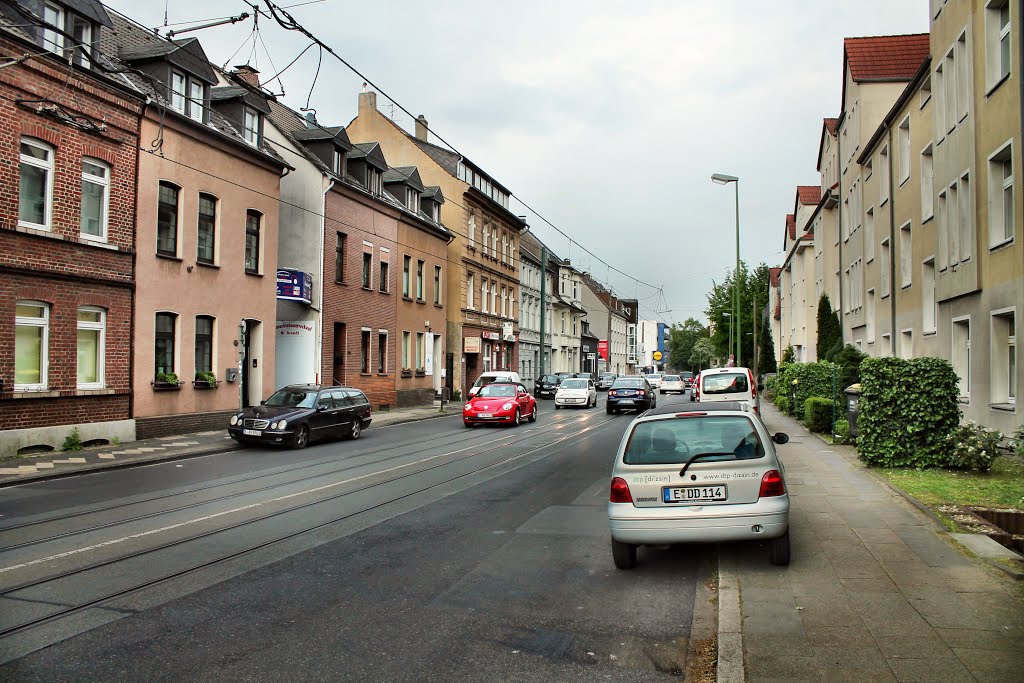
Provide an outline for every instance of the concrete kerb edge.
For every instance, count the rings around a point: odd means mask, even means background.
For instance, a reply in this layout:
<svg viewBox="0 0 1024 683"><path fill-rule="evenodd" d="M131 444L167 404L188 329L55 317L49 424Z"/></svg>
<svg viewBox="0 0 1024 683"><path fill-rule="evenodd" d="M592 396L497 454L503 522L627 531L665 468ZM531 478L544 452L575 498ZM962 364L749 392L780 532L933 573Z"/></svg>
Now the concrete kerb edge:
<svg viewBox="0 0 1024 683"><path fill-rule="evenodd" d="M744 683L746 676L745 670L742 627L741 593L738 575L730 559L723 561L720 558L718 576L718 657L716 683Z"/></svg>

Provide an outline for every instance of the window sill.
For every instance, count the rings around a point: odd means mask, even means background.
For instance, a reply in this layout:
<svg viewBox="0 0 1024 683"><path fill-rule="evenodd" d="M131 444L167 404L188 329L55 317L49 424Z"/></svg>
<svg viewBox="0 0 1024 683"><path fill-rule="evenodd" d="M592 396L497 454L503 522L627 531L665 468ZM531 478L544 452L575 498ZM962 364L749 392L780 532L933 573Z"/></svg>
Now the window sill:
<svg viewBox="0 0 1024 683"><path fill-rule="evenodd" d="M367 377L371 377L373 376L372 373L366 372L360 372L360 376Z"/></svg>
<svg viewBox="0 0 1024 683"><path fill-rule="evenodd" d="M886 197L882 199L881 200L879 206L884 206L888 203L889 199L890 198Z"/></svg>
<svg viewBox="0 0 1024 683"><path fill-rule="evenodd" d="M909 174L907 177L900 179L898 186L898 187L902 188L910 179L910 178Z"/></svg>
<svg viewBox="0 0 1024 683"><path fill-rule="evenodd" d="M385 295L390 295L390 291L388 290L378 290L379 293Z"/></svg>
<svg viewBox="0 0 1024 683"><path fill-rule="evenodd" d="M220 383L216 381L211 383L204 381L193 381L193 386L195 390L213 390L217 388Z"/></svg>
<svg viewBox="0 0 1024 683"><path fill-rule="evenodd" d="M931 329L929 330L925 330L922 332L922 336L925 337L932 337L936 336L937 333L937 329Z"/></svg>
<svg viewBox="0 0 1024 683"><path fill-rule="evenodd" d="M441 309L444 307L443 304L435 303L433 304L435 308Z"/></svg>
<svg viewBox="0 0 1024 683"><path fill-rule="evenodd" d="M171 261L182 262L182 258L175 255L166 254L158 252L156 252L155 255L158 259L170 260Z"/></svg>
<svg viewBox="0 0 1024 683"><path fill-rule="evenodd" d="M1012 236L1004 240L995 244L989 246L989 251L992 252L998 251L1005 247L1013 244L1015 238Z"/></svg>
<svg viewBox="0 0 1024 683"><path fill-rule="evenodd" d="M905 284L901 284L901 291L908 290L911 286L912 288L912 283L903 283Z"/></svg>
<svg viewBox="0 0 1024 683"><path fill-rule="evenodd" d="M413 299L410 297L406 295L403 295L402 298L403 301L412 302L413 302Z"/></svg>
<svg viewBox="0 0 1024 683"><path fill-rule="evenodd" d="M415 377L419 378L427 376L426 375L425 370L416 370L415 373Z"/></svg>
<svg viewBox="0 0 1024 683"><path fill-rule="evenodd" d="M1009 78L1011 74L1007 73L989 87L985 93L985 97L988 98L992 96L994 92L1000 88Z"/></svg>
<svg viewBox="0 0 1024 683"><path fill-rule="evenodd" d="M14 399L55 398L60 396L60 391L45 389L28 389L16 387L13 392L8 397Z"/></svg>
<svg viewBox="0 0 1024 683"><path fill-rule="evenodd" d="M245 273L248 277L249 276L260 278L262 278L265 276L263 274L255 271L246 270Z"/></svg>
<svg viewBox="0 0 1024 683"><path fill-rule="evenodd" d="M338 285L346 286L349 284L343 280L339 280L335 279L334 283Z"/></svg>
<svg viewBox="0 0 1024 683"><path fill-rule="evenodd" d="M96 388L78 388L75 393L76 396L90 396L111 395L116 393L116 390L112 388L102 387Z"/></svg>
<svg viewBox="0 0 1024 683"><path fill-rule="evenodd" d="M920 103L919 108L923 110L925 106L929 103L931 99L931 95L929 95Z"/></svg>
<svg viewBox="0 0 1024 683"><path fill-rule="evenodd" d="M970 405L970 396L968 395L966 396L960 396L957 398L958 402L959 403L963 405Z"/></svg>
<svg viewBox="0 0 1024 683"><path fill-rule="evenodd" d="M221 266L220 265L210 262L204 262L196 260L196 266L205 268L214 269L220 270Z"/></svg>
<svg viewBox="0 0 1024 683"><path fill-rule="evenodd" d="M411 378L413 373L409 370L402 370L400 376L403 378Z"/></svg>
<svg viewBox="0 0 1024 683"><path fill-rule="evenodd" d="M866 264L872 263L874 260L874 256L868 257L865 261Z"/></svg>
<svg viewBox="0 0 1024 683"><path fill-rule="evenodd" d="M417 299L414 301L418 304L422 305L426 303L427 302L423 299Z"/></svg>
<svg viewBox="0 0 1024 683"><path fill-rule="evenodd" d="M373 291L371 286L366 285L362 285L361 288L362 290L367 291Z"/></svg>
<svg viewBox="0 0 1024 683"><path fill-rule="evenodd" d="M1002 412L1009 412L1013 413L1016 412L1016 402L1003 402L1001 403L990 403L989 405L990 409Z"/></svg>
<svg viewBox="0 0 1024 683"><path fill-rule="evenodd" d="M926 216L922 216L921 223L923 225L929 222L934 219L934 214L931 214Z"/></svg>
<svg viewBox="0 0 1024 683"><path fill-rule="evenodd" d="M379 377L386 377L390 376L389 373L385 372L378 372L377 375Z"/></svg>
<svg viewBox="0 0 1024 683"><path fill-rule="evenodd" d="M179 391L181 388L181 384L171 384L163 383L151 382L151 384L153 391Z"/></svg>

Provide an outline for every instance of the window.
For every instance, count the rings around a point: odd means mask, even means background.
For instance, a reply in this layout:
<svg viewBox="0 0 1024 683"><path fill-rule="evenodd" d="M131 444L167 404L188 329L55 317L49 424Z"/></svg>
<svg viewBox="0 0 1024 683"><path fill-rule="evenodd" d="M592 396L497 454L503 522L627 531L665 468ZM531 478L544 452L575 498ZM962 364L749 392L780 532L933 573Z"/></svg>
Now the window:
<svg viewBox="0 0 1024 683"><path fill-rule="evenodd" d="M336 239L335 275L335 281L339 283L344 283L345 277L345 249L347 236L341 232L336 232Z"/></svg>
<svg viewBox="0 0 1024 683"><path fill-rule="evenodd" d="M468 236L469 246L475 246L476 238L476 222L474 214L470 214L468 221Z"/></svg>
<svg viewBox="0 0 1024 683"><path fill-rule="evenodd" d="M490 224L485 219L482 232L482 253L487 256L490 244Z"/></svg>
<svg viewBox="0 0 1024 683"><path fill-rule="evenodd" d="M508 266L515 268L515 260L516 248L515 241L514 237L510 237L509 261Z"/></svg>
<svg viewBox="0 0 1024 683"><path fill-rule="evenodd" d="M371 371L371 330L364 327L361 331L360 354L360 372L363 374L369 374Z"/></svg>
<svg viewBox="0 0 1024 683"><path fill-rule="evenodd" d="M875 223L874 218L874 212L873 207L867 210L865 218L865 231L864 240L865 258L866 262L871 262L874 258Z"/></svg>
<svg viewBox="0 0 1024 683"><path fill-rule="evenodd" d="M378 287L380 292L387 293L390 291L389 278L389 265L390 251L382 247L379 260L379 278Z"/></svg>
<svg viewBox="0 0 1024 683"><path fill-rule="evenodd" d="M922 309L923 321L922 330L923 334L931 334L936 332L937 314L937 305L935 271L934 258L930 258L923 262L922 271L922 279L923 295Z"/></svg>
<svg viewBox="0 0 1024 683"><path fill-rule="evenodd" d="M931 98L932 91L931 90L931 76L929 73L924 79L919 90L919 107L923 109L924 107Z"/></svg>
<svg viewBox="0 0 1024 683"><path fill-rule="evenodd" d="M204 87L202 82L194 80L189 82L189 117L199 122L203 122L204 118Z"/></svg>
<svg viewBox="0 0 1024 683"><path fill-rule="evenodd" d="M962 33L954 46L956 66L956 89L957 99L956 103L957 121L962 121L969 113L971 90L968 83L969 73L969 55L966 40L966 33Z"/></svg>
<svg viewBox="0 0 1024 683"><path fill-rule="evenodd" d="M960 214L958 199L958 187L956 181L948 188L947 195L947 236L948 240L947 251L950 266L959 264L960 245L959 243L960 235Z"/></svg>
<svg viewBox="0 0 1024 683"><path fill-rule="evenodd" d="M107 165L92 159L82 159L82 187L80 225L80 234L83 239L90 239L98 241L107 241L107 232L110 177L110 170Z"/></svg>
<svg viewBox="0 0 1024 683"><path fill-rule="evenodd" d="M403 258L403 287L402 291L403 297L410 298L410 279L411 257L406 254Z"/></svg>
<svg viewBox="0 0 1024 683"><path fill-rule="evenodd" d="M259 140L259 115L257 111L249 108L244 108L244 119L243 136L246 142L257 147Z"/></svg>
<svg viewBox="0 0 1024 683"><path fill-rule="evenodd" d="M20 145L19 216L19 225L46 230L51 228L51 207L54 164L54 154L52 148L38 141L22 137Z"/></svg>
<svg viewBox="0 0 1024 683"><path fill-rule="evenodd" d="M497 314L497 285L495 281L491 281L490 286L490 312L493 316Z"/></svg>
<svg viewBox="0 0 1024 683"><path fill-rule="evenodd" d="M410 332L406 331L403 331L402 336L402 369L407 371L411 369L409 358L410 354Z"/></svg>
<svg viewBox="0 0 1024 683"><path fill-rule="evenodd" d="M953 131L957 125L958 119L956 115L956 95L957 79L955 57L955 53L952 48L944 58L944 67L943 72L945 85L944 100L944 110L943 119L945 123L945 132L949 133Z"/></svg>
<svg viewBox="0 0 1024 683"><path fill-rule="evenodd" d="M1009 75L1011 59L1010 12L1010 0L991 0L987 3L985 13L986 59L987 86L991 89Z"/></svg>
<svg viewBox="0 0 1024 683"><path fill-rule="evenodd" d="M91 55L93 39L93 31L91 23L83 17L71 15L71 33L74 41L73 54L73 62L79 66L86 68L90 68L92 63Z"/></svg>
<svg viewBox="0 0 1024 683"><path fill-rule="evenodd" d="M197 263L215 264L215 244L216 230L217 198L210 194L200 193L198 210L197 245Z"/></svg>
<svg viewBox="0 0 1024 683"><path fill-rule="evenodd" d="M406 187L406 205L412 212L419 212L420 204L420 195L415 189Z"/></svg>
<svg viewBox="0 0 1024 683"><path fill-rule="evenodd" d="M156 377L163 373L175 373L176 361L175 355L176 343L176 330L177 314L163 312L156 314L155 323L154 369Z"/></svg>
<svg viewBox="0 0 1024 683"><path fill-rule="evenodd" d="M185 98L186 90L186 78L184 74L176 71L172 71L170 89L170 104L171 108L181 113L186 113L186 108Z"/></svg>
<svg viewBox="0 0 1024 683"><path fill-rule="evenodd" d="M206 315L195 317L195 372L213 372L213 352L214 318Z"/></svg>
<svg viewBox="0 0 1024 683"><path fill-rule="evenodd" d="M425 367L425 335L421 332L416 332L416 371L424 371Z"/></svg>
<svg viewBox="0 0 1024 683"><path fill-rule="evenodd" d="M888 150L887 146L883 146L880 152L878 165L880 174L879 177L880 205L884 205L889 200L889 169Z"/></svg>
<svg viewBox="0 0 1024 683"><path fill-rule="evenodd" d="M951 362L959 380L959 394L961 398L969 400L971 381L971 330L970 317L952 320Z"/></svg>
<svg viewBox="0 0 1024 683"><path fill-rule="evenodd" d="M959 206L960 252L960 262L966 262L971 258L974 239L973 222L973 214L971 210L971 197L969 173L965 173L960 179L958 188Z"/></svg>
<svg viewBox="0 0 1024 683"><path fill-rule="evenodd" d="M261 213L252 210L248 210L246 220L245 249L245 272L251 274L258 274L260 263L260 249Z"/></svg>
<svg viewBox="0 0 1024 683"><path fill-rule="evenodd" d="M889 333L885 333L881 335L882 342L880 351L885 355L892 355L891 335Z"/></svg>
<svg viewBox="0 0 1024 683"><path fill-rule="evenodd" d="M903 185L910 177L911 171L910 167L911 153L911 147L910 126L909 115L900 124L897 133L897 138L899 149L899 179L900 185Z"/></svg>
<svg viewBox="0 0 1024 683"><path fill-rule="evenodd" d="M932 144L930 142L921 153L920 162L921 182L920 180L922 215L921 218L923 222L934 216L934 202L933 197L934 189L933 185L934 171L934 160L932 148Z"/></svg>
<svg viewBox="0 0 1024 683"><path fill-rule="evenodd" d="M378 332L378 342L377 346L378 350L378 359L377 372L380 374L387 374L387 367L388 335L387 331L382 330Z"/></svg>
<svg viewBox="0 0 1024 683"><path fill-rule="evenodd" d="M177 257L177 242L179 199L179 189L175 186L166 182L159 183L158 204L157 249L157 255Z"/></svg>
<svg viewBox="0 0 1024 683"><path fill-rule="evenodd" d="M372 285L372 252L364 251L362 257L362 287L365 289L370 289Z"/></svg>
<svg viewBox="0 0 1024 683"><path fill-rule="evenodd" d="M46 3L43 8L43 19L45 23L56 28L63 31L64 27L64 12L62 8L56 5L50 3ZM51 28L44 28L43 33L43 48L50 51L62 54L64 45L64 38L63 34Z"/></svg>
<svg viewBox="0 0 1024 683"><path fill-rule="evenodd" d="M475 297L475 275L472 273L468 273L466 284L466 307L471 310L475 308L474 295Z"/></svg>
<svg viewBox="0 0 1024 683"><path fill-rule="evenodd" d="M995 404L1015 404L1017 384L1015 321L1015 309L1006 309L993 312L991 322L991 337L992 353L990 365L991 371L990 383L991 391L991 402Z"/></svg>
<svg viewBox="0 0 1024 683"><path fill-rule="evenodd" d="M442 270L441 266L434 266L434 305L441 305L441 288Z"/></svg>
<svg viewBox="0 0 1024 683"><path fill-rule="evenodd" d="M940 272L945 270L949 264L948 249L947 200L947 192L944 190L938 194L936 210L936 243L938 266Z"/></svg>
<svg viewBox="0 0 1024 683"><path fill-rule="evenodd" d="M77 388L82 389L92 389L103 388L104 384L105 324L105 313L102 309L89 307L78 308L77 317Z"/></svg>
<svg viewBox="0 0 1024 683"><path fill-rule="evenodd" d="M880 255L880 281L881 289L880 295L883 299L888 296L890 292L890 268L891 268L889 239L886 239L881 242Z"/></svg>
<svg viewBox="0 0 1024 683"><path fill-rule="evenodd" d="M933 114L938 143L942 142L945 136L946 131L945 118L945 86L943 62L940 60L934 72L934 91L936 95L936 103Z"/></svg>
<svg viewBox="0 0 1024 683"><path fill-rule="evenodd" d="M913 334L912 329L905 329L901 331L900 342L899 357L905 359L913 359Z"/></svg>
<svg viewBox="0 0 1024 683"><path fill-rule="evenodd" d="M424 296L424 261L417 259L416 284L416 299L423 302Z"/></svg>
<svg viewBox="0 0 1024 683"><path fill-rule="evenodd" d="M367 165L367 182L366 187L371 194L380 195L382 191L382 175L380 171Z"/></svg>
<svg viewBox="0 0 1024 683"><path fill-rule="evenodd" d="M15 377L14 386L15 390L41 390L47 388L48 348L49 316L49 306L45 303L30 301L17 301L15 307Z"/></svg>
<svg viewBox="0 0 1024 683"><path fill-rule="evenodd" d="M1013 240L1015 234L1013 189L1012 146L1008 143L989 158L989 245L993 247Z"/></svg>
<svg viewBox="0 0 1024 683"><path fill-rule="evenodd" d="M912 264L913 260L912 247L912 227L909 221L900 228L899 240L901 288L905 288L911 286L912 282Z"/></svg>
<svg viewBox="0 0 1024 683"><path fill-rule="evenodd" d="M481 277L481 311L485 313L489 312L488 304L489 300L488 295L489 290L488 285L486 278Z"/></svg>
<svg viewBox="0 0 1024 683"><path fill-rule="evenodd" d="M866 322L866 337L869 344L874 343L875 339L875 317L876 313L875 296L875 290L873 289L867 291Z"/></svg>
<svg viewBox="0 0 1024 683"><path fill-rule="evenodd" d="M339 150L335 148L332 152L332 162L331 169L334 174L340 176L344 176L344 154Z"/></svg>

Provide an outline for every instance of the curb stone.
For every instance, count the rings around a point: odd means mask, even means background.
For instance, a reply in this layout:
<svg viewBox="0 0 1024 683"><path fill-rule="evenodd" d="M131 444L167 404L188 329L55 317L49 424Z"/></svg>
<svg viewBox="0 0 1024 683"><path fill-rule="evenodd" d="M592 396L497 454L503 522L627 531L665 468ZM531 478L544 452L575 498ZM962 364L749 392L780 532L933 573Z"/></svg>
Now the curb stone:
<svg viewBox="0 0 1024 683"><path fill-rule="evenodd" d="M741 597L739 581L733 561L727 558L723 563L720 559L718 585L719 608L718 613L718 644L717 683L744 683L746 677L745 672L742 626Z"/></svg>

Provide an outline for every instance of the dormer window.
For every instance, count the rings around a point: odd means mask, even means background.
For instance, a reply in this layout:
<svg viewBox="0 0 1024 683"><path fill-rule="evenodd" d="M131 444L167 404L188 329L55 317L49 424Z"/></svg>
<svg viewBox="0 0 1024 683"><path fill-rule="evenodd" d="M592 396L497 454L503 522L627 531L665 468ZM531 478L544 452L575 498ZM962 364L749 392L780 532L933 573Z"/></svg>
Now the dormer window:
<svg viewBox="0 0 1024 683"><path fill-rule="evenodd" d="M411 188L406 188L406 206L412 211L418 213L419 209L419 203L420 197L419 192Z"/></svg>
<svg viewBox="0 0 1024 683"><path fill-rule="evenodd" d="M366 187L372 194L379 195L382 191L382 175L380 171L369 165L367 165L367 178Z"/></svg>
<svg viewBox="0 0 1024 683"><path fill-rule="evenodd" d="M433 221L437 223L441 222L440 221L439 210L439 203L432 201L428 203L429 209L428 214Z"/></svg>
<svg viewBox="0 0 1024 683"><path fill-rule="evenodd" d="M256 110L246 107L244 110L244 125L243 136L246 141L253 146L257 146L259 141L259 114Z"/></svg>
<svg viewBox="0 0 1024 683"><path fill-rule="evenodd" d="M192 79L189 83L189 103L188 101L189 110L188 114L190 118L199 122L204 122L204 106L205 96L203 83Z"/></svg>
<svg viewBox="0 0 1024 683"><path fill-rule="evenodd" d="M63 30L64 26L64 9L51 3L45 3L43 11L43 19L46 24L57 28ZM64 48L64 36L56 30L46 27L43 31L43 48L56 53L62 53Z"/></svg>
<svg viewBox="0 0 1024 683"><path fill-rule="evenodd" d="M75 64L87 68L91 67L92 58L91 54L93 39L93 29L92 24L82 17L74 15L71 18L71 33L75 42L73 59Z"/></svg>
<svg viewBox="0 0 1024 683"><path fill-rule="evenodd" d="M186 108L185 96L186 90L186 78L183 73L176 71L172 71L170 87L170 104L171 108L181 113L186 113Z"/></svg>
<svg viewBox="0 0 1024 683"><path fill-rule="evenodd" d="M344 169L344 156L343 152L337 149L333 149L331 169L335 175L342 176Z"/></svg>

